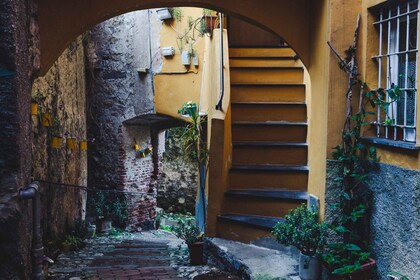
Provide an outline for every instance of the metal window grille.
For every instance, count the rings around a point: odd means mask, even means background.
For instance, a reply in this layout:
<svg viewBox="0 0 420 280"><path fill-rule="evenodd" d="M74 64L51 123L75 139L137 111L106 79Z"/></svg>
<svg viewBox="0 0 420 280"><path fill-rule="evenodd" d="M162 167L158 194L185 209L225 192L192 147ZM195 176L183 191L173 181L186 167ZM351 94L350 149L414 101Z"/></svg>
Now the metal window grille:
<svg viewBox="0 0 420 280"><path fill-rule="evenodd" d="M374 57L378 65L378 88L390 88L392 84L398 85L401 90L401 99L397 102L391 103L387 113L385 113L378 108L377 120L374 123L377 129L377 136L393 140L401 140L411 142L415 142L416 136L416 108L417 70L418 52L417 39L418 13L419 9L417 0L392 2L397 4L395 4L381 8L379 12L379 20L373 24L379 31L379 46L378 55Z"/></svg>

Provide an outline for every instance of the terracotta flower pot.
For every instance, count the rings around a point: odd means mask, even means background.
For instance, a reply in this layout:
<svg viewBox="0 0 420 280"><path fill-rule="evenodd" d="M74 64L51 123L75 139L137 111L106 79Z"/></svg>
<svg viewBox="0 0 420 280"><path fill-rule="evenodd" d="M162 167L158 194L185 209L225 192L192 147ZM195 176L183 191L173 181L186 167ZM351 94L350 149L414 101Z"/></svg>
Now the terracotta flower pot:
<svg viewBox="0 0 420 280"><path fill-rule="evenodd" d="M31 102L31 115L37 115L38 113L38 104L35 102Z"/></svg>
<svg viewBox="0 0 420 280"><path fill-rule="evenodd" d="M188 245L189 252L190 258L190 264L193 265L199 265L204 264L203 256L204 250L204 242L195 242L195 243Z"/></svg>
<svg viewBox="0 0 420 280"><path fill-rule="evenodd" d="M50 113L42 113L41 118L41 120L42 126L47 127L51 126L52 122L52 118Z"/></svg>
<svg viewBox="0 0 420 280"><path fill-rule="evenodd" d="M62 143L62 137L53 136L51 140L51 147L54 148L60 148Z"/></svg>

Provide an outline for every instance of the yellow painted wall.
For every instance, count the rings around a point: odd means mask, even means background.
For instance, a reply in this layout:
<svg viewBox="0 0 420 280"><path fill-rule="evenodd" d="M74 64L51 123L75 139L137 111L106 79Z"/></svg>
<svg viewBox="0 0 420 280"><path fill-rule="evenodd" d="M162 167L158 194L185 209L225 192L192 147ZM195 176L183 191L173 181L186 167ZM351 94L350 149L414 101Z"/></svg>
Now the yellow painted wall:
<svg viewBox="0 0 420 280"><path fill-rule="evenodd" d="M154 79L155 101L155 112L179 118L177 110L181 108L184 103L188 101L193 101L199 104L202 75L204 52L204 42L207 36L200 38L198 30L191 30L185 35L188 28L188 16L195 20L202 16L202 8L186 8L181 8L183 16L181 21L173 20L168 20L163 22L160 34L160 44L161 48L171 46L175 48L175 55L171 57L162 57L163 62L161 71L155 75ZM192 47L196 51L199 58L199 66L194 66L191 58L189 67L181 64L181 52L190 50L189 45L182 45L181 40L177 39L184 36L194 38L195 42Z"/></svg>

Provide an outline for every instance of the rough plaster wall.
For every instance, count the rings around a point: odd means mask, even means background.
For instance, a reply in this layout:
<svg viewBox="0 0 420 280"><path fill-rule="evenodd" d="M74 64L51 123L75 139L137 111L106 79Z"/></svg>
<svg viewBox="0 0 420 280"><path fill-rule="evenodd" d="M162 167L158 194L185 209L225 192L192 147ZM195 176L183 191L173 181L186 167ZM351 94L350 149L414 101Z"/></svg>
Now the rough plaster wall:
<svg viewBox="0 0 420 280"><path fill-rule="evenodd" d="M185 161L183 154L180 139L180 129L178 128L167 130L167 136L165 146L165 151L162 162L163 164L163 168L162 173L158 181L158 206L169 212L187 212L194 213L198 182L198 172L196 167L192 164Z"/></svg>
<svg viewBox="0 0 420 280"><path fill-rule="evenodd" d="M31 79L39 65L37 43L39 39L36 20L29 13L36 13L36 8L31 1L15 0L1 0L0 5L0 67L15 73L14 76L0 77L0 253L0 279L29 279L30 265L30 250L31 214L29 201L18 201L13 196L21 188L30 183L31 157L30 159L31 144L30 105Z"/></svg>
<svg viewBox="0 0 420 280"><path fill-rule="evenodd" d="M87 52L89 71L88 78L89 82L88 115L89 136L94 137L95 141L89 152L89 186L102 189L122 189L128 192L138 192L151 193L143 196L126 194L129 207L129 225L136 227L149 220L154 219L155 213L156 200L152 190L154 183L151 178L153 174L153 163L150 156L145 159L135 159L133 147L135 138L141 148L151 143L149 126L124 127L123 122L136 116L153 112L153 76L149 73L137 73L138 68L150 68L152 64L151 58L156 51L158 37L152 35L149 31L162 23L153 18L149 25L149 11L145 10L127 14L113 18L96 26L89 32Z"/></svg>
<svg viewBox="0 0 420 280"><path fill-rule="evenodd" d="M81 36L76 41L71 43L44 77L35 80L32 90L32 94L39 92L46 93L46 100L42 103L43 111L50 111L53 119L57 119L60 124L55 128L42 126L40 115L32 116L32 130L33 140L32 144L33 176L35 180L81 186L87 186L87 153L78 149L72 151L67 148L64 139L60 148L51 148L51 137L54 136L67 134L72 137L76 137L77 141L86 140L86 92L84 58L84 50ZM42 189L41 196L43 211L43 227L44 237L49 239L62 235L73 226L75 220L84 216L86 192L78 188L41 182Z"/></svg>
<svg viewBox="0 0 420 280"><path fill-rule="evenodd" d="M420 171L405 169L390 165L379 163L378 169L373 171L369 186L373 194L372 220L371 223L371 236L372 254L376 262L377 275L378 279L388 280L386 276L389 272L393 271L401 273L409 277L409 279L416 279L420 274L419 262L420 258ZM337 194L334 190L333 184L333 180L339 169L339 165L336 161L328 160L327 167L326 220L334 214L328 207L336 200Z"/></svg>

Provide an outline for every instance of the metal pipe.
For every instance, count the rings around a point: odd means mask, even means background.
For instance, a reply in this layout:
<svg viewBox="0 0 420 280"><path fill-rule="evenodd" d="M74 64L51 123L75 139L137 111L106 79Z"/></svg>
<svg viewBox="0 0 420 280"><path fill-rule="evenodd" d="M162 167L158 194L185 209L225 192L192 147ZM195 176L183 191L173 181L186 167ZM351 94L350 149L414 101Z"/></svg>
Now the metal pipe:
<svg viewBox="0 0 420 280"><path fill-rule="evenodd" d="M32 200L32 220L33 225L32 240L32 247L31 251L32 261L32 280L39 280L43 279L42 262L43 255L43 251L41 231L41 222L40 224L41 216L41 205L39 191L40 186L38 182L33 182L18 192L18 197L23 200L30 199Z"/></svg>
<svg viewBox="0 0 420 280"><path fill-rule="evenodd" d="M222 102L224 94L224 59L223 40L223 30L222 17L222 13L219 12L219 16L220 36L220 94L218 102L216 106L216 110L221 110L222 112Z"/></svg>

